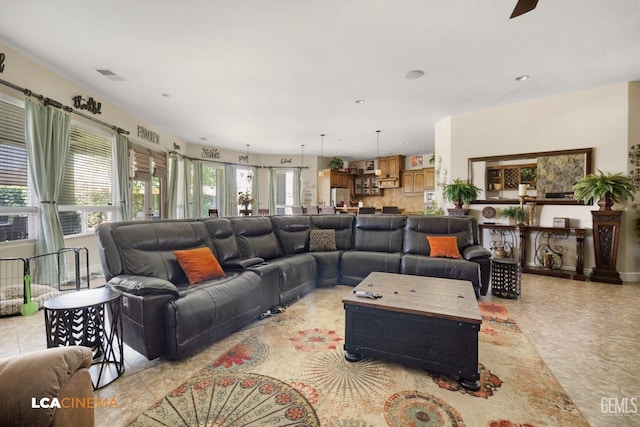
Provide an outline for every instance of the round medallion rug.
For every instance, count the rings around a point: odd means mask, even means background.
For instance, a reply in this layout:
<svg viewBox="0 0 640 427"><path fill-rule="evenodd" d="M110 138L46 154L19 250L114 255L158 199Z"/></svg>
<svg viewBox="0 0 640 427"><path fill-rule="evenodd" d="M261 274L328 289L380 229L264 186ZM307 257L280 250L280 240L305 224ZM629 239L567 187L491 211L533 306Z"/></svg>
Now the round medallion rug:
<svg viewBox="0 0 640 427"><path fill-rule="evenodd" d="M417 426L434 427L438 426L457 427L461 427L465 425L459 413L451 406L448 403L437 397L427 393L416 391L402 391L392 395L386 402L384 406L385 419L389 426Z"/></svg>
<svg viewBox="0 0 640 427"><path fill-rule="evenodd" d="M314 408L298 391L282 381L266 376L251 373L210 371L181 385L139 416L131 425L136 426L171 425L225 426L230 425L261 425L278 426L293 425L303 427L319 426L320 422Z"/></svg>

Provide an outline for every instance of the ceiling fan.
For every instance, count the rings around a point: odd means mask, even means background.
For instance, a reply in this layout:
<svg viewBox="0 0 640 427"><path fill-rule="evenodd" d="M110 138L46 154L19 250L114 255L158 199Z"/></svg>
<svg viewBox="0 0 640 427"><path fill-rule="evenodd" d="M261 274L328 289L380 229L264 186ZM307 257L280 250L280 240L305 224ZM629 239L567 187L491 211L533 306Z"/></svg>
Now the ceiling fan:
<svg viewBox="0 0 640 427"><path fill-rule="evenodd" d="M510 19L514 18L531 11L537 6L538 0L518 0L518 1L510 17Z"/></svg>

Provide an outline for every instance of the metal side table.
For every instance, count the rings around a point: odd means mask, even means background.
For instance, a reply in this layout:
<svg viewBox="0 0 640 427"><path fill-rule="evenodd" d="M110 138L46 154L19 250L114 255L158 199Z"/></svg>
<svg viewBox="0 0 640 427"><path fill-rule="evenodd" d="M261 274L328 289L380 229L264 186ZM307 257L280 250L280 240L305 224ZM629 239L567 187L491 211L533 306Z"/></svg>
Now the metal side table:
<svg viewBox="0 0 640 427"><path fill-rule="evenodd" d="M519 261L506 258L496 258L491 260L491 282L492 294L499 297L506 298L516 299L520 297L521 289L521 265Z"/></svg>
<svg viewBox="0 0 640 427"><path fill-rule="evenodd" d="M82 345L93 349L93 360L90 370L94 390L101 388L109 384L119 377L124 371L122 319L122 292L105 287L74 292L62 295L49 300L44 303L45 324L48 348L62 346Z"/></svg>

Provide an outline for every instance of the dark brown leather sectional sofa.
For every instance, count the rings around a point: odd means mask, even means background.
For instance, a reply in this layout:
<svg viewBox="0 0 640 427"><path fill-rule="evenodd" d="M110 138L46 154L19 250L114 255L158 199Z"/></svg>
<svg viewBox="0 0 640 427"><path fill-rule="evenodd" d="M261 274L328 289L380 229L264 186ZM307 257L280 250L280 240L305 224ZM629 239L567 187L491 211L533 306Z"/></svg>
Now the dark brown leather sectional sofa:
<svg viewBox="0 0 640 427"><path fill-rule="evenodd" d="M336 215L243 217L104 223L97 228L98 247L107 285L123 291L124 339L127 344L150 359L162 356L171 359L184 358L255 319L270 308L287 303L319 286L342 284L355 285L373 271L378 271L468 280L478 296L487 294L490 270L490 253L478 244L478 225L472 217L381 215ZM208 246L225 270L226 276L191 286L172 251ZM455 235L462 259L429 257L428 235ZM313 230L333 230L328 233L335 239L335 250L309 251Z"/></svg>

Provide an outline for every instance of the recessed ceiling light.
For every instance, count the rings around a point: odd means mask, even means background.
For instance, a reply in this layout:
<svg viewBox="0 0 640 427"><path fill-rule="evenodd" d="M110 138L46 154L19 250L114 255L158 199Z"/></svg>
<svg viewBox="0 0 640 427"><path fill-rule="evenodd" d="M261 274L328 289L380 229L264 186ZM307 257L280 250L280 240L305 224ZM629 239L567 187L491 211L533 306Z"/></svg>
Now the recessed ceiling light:
<svg viewBox="0 0 640 427"><path fill-rule="evenodd" d="M364 104L365 102L365 100L363 99L359 99L354 102L357 104Z"/></svg>
<svg viewBox="0 0 640 427"><path fill-rule="evenodd" d="M171 97L171 94L167 93L162 93L162 96L167 98Z"/></svg>
<svg viewBox="0 0 640 427"><path fill-rule="evenodd" d="M420 78L425 75L424 71L420 70L410 70L405 74L405 78L408 79L416 79Z"/></svg>
<svg viewBox="0 0 640 427"><path fill-rule="evenodd" d="M528 75L520 75L515 78L515 81L523 81L528 79L531 77Z"/></svg>
<svg viewBox="0 0 640 427"><path fill-rule="evenodd" d="M199 137L198 139L202 141L207 141L209 140L205 137Z"/></svg>

